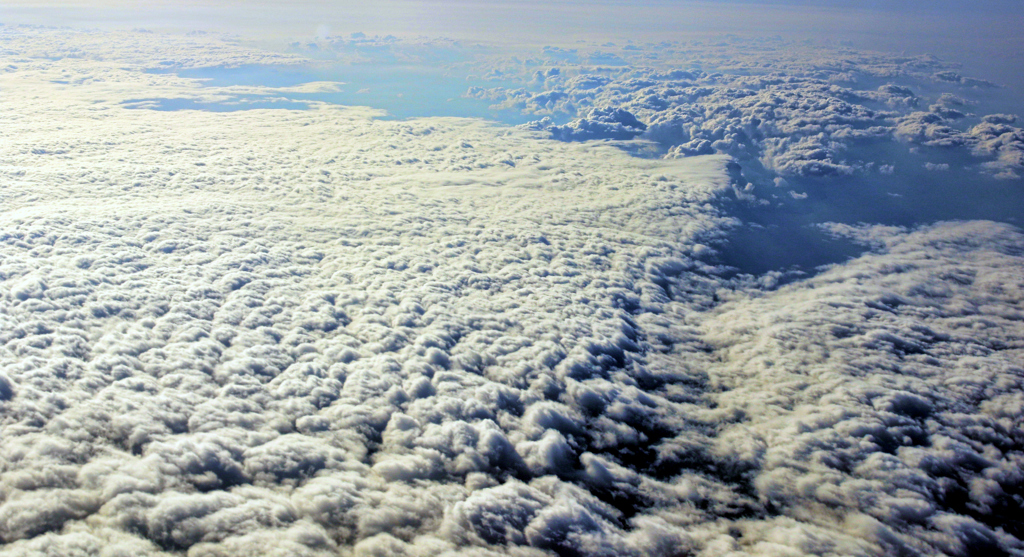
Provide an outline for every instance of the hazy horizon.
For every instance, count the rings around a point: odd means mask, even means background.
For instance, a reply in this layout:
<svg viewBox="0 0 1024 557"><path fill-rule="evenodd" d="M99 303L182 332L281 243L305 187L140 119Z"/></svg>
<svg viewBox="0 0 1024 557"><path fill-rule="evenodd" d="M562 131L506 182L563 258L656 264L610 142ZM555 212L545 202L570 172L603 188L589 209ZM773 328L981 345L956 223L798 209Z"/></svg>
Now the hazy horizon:
<svg viewBox="0 0 1024 557"><path fill-rule="evenodd" d="M167 31L200 30L234 32L251 39L261 37L268 45L313 38L325 32L341 35L353 33L437 36L493 43L566 45L581 40L683 40L733 34L847 42L857 49L936 55L956 64L969 64L978 76L1019 90L1024 89L1024 39L1019 31L1024 25L1024 12L1014 0L989 0L981 2L850 2L843 5L815 0L776 2L731 1L723 2L677 1L673 0L634 2L600 1L581 4L563 1L475 2L471 1L393 0L372 3L299 1L282 4L270 1L205 2L196 0L147 2L144 8L133 2L82 0L56 3L18 0L0 5L0 23L112 28L150 27Z"/></svg>

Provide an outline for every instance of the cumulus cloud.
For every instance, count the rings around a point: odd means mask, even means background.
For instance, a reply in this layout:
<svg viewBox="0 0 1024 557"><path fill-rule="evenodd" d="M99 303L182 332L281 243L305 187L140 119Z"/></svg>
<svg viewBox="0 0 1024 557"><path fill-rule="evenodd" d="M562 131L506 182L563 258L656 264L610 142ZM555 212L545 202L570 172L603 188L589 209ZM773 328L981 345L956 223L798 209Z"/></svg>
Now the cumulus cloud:
<svg viewBox="0 0 1024 557"><path fill-rule="evenodd" d="M695 69L629 75L629 67L594 75L545 70L543 82L573 81L569 101L587 108L575 122L543 128L573 141L543 139L534 131L463 119L379 120L377 112L315 103L308 110L178 111L127 110L122 102L152 91L184 97L240 94L172 76L139 72L160 58L138 45L126 56L140 66L113 64L94 33L4 30L26 55L3 54L18 69L0 75L6 106L0 256L0 555L504 555L951 554L1022 552L1020 525L1012 513L1021 497L1021 269L1024 240L1016 229L992 223L950 223L916 230L835 225L829 229L866 245L872 253L803 281L767 291L706 262L707 246L736 224L727 211L739 187L731 154L756 144L780 174L821 175L855 172L859 163L843 158L847 142L892 136L892 115L857 103L914 95L891 87L860 98L796 61L777 63L800 77L723 77ZM191 64L228 65L268 54L160 37ZM1013 143L1012 118L993 115L977 126L977 146L1000 153ZM674 144L669 158L643 159L593 140L637 137ZM548 51L549 58L618 65L620 55ZM861 58L862 74L889 78L907 68ZM81 42L82 58L54 60L35 52L70 51ZM66 70L81 78L73 85L58 83Z"/></svg>
<svg viewBox="0 0 1024 557"><path fill-rule="evenodd" d="M1020 367L1022 285L1016 276L1024 253L1024 237L1013 227L986 222L941 224L913 231L892 228L833 226L833 230L874 246L874 253L763 297L750 299L724 310L705 326L724 357L708 376L724 390L717 398L722 410L745 416L731 428L762 443L754 482L761 502L774 514L787 515L832 531L836 539L865 537L873 546L860 551L867 554L920 553L967 554L976 551L1011 554L1021 550L1021 524L1013 509L1019 504L1021 448L1018 419L995 408L1019 407Z"/></svg>
<svg viewBox="0 0 1024 557"><path fill-rule="evenodd" d="M577 119L565 125L554 125L549 118L524 126L527 129L549 132L553 138L565 141L583 141L597 139L604 139L621 140L632 139L641 134L648 128L629 111L619 108L611 108L605 109L593 108L585 117Z"/></svg>
<svg viewBox="0 0 1024 557"><path fill-rule="evenodd" d="M34 99L20 93L42 87L70 61L30 60L4 78L4 91L28 104L9 127L3 224L3 372L2 536L7 554L89 552L111 545L140 555L165 553L244 554L258 547L272 554L324 554L346 547L357 553L449 551L497 543L498 526L469 538L451 528L447 510L474 493L529 484L541 504L503 530L508 553L613 547L639 554L653 542L625 523L617 502L642 498L639 482L605 453L628 455L646 445L668 412L635 389L612 390L613 378L642 368L642 332L633 314L657 311L666 298L653 273L695 263L686 253L693 240L714 235L727 218L709 203L731 188L724 157L658 162L635 159L613 148L538 141L535 135L468 120L378 121L369 112L322 106L306 111L178 112L126 110L112 93L153 86L188 94L194 86L174 78L127 86L136 72L82 59L78 72L98 71L121 80L116 87L91 82ZM588 413L559 398L585 380L600 386ZM677 526L641 521L656 541L680 537ZM630 119L612 111L595 117L627 127ZM587 431L588 419L607 424L607 431ZM579 485L601 486L602 500Z"/></svg>
<svg viewBox="0 0 1024 557"><path fill-rule="evenodd" d="M657 143L668 158L718 153L736 157L748 177L767 183L781 176L822 178L874 172L883 167L875 159L878 148L900 142L933 147L962 148L982 159L982 170L1005 179L1020 175L1019 151L1012 122L1001 122L996 130L985 120L973 128L978 118L963 111L971 103L959 95L987 83L944 70L938 60L856 52L819 45L816 51L807 53L805 45L734 38L720 43L666 43L658 46L656 57L648 47L621 51L631 66L602 66L581 55L570 59L552 55L522 64L521 72L533 71L530 88L471 88L466 95L491 101L495 108L512 109L543 117L525 126L564 141L641 138ZM949 90L932 97L915 92L916 87L934 88L936 80ZM861 85L879 81L888 82L872 88ZM678 64L696 65L700 68L678 69ZM628 113L629 121L610 115Z"/></svg>

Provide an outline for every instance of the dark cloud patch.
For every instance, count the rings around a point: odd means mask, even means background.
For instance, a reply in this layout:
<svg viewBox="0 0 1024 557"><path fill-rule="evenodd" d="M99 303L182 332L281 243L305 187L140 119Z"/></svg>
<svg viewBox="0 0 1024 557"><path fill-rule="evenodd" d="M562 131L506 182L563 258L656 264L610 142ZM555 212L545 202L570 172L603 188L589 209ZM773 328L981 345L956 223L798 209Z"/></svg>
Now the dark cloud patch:
<svg viewBox="0 0 1024 557"><path fill-rule="evenodd" d="M596 108L590 111L586 117L574 120L566 125L554 125L550 119L543 120L527 125L527 129L549 132L552 138L564 141L581 141L597 139L626 140L637 137L647 129L646 125L638 120L633 114L626 110L619 108L602 109Z"/></svg>

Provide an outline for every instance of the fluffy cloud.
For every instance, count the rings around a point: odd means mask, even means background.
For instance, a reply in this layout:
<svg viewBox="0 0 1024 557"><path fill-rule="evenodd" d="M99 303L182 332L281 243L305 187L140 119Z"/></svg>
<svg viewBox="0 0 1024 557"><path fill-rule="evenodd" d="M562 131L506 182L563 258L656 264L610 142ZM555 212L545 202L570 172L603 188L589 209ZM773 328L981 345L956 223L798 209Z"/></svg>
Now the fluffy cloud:
<svg viewBox="0 0 1024 557"><path fill-rule="evenodd" d="M600 66L580 57L565 59L554 55L522 63L521 73L532 71L532 88L471 88L466 95L493 102L495 108L510 109L544 117L523 127L546 131L554 138L566 141L641 138L658 143L669 157L719 153L736 157L750 178L767 183L778 177L822 178L885 170L873 156L893 139L931 147L962 148L983 159L983 170L1001 178L1017 178L1021 172L1019 130L1002 115L986 116L972 128L978 118L958 110L969 103L954 93L983 83L946 70L935 59L866 54L825 47L807 53L802 45L768 41L757 44L738 39L714 44L665 43L654 56L649 48L623 49L630 66ZM908 84L932 89L936 80L951 90L932 98L920 96ZM558 117L571 119L564 126L553 123ZM701 67L682 71L678 65L697 66ZM862 85L889 81L870 88ZM629 115L628 121L611 114Z"/></svg>
<svg viewBox="0 0 1024 557"><path fill-rule="evenodd" d="M1024 252L1024 236L1009 226L981 222L942 224L918 230L835 227L835 231L875 245L875 252L802 283L726 307L705 325L722 357L708 375L723 393L716 397L722 410L742 417L722 433L750 438L760 445L754 482L761 502L773 514L789 516L835 532L836 539L864 537L874 545L868 554L917 553L970 554L976 551L1011 554L1021 550L1021 524L1014 511L1020 503L1022 450L1019 394L1024 373L1020 365L1024 287L1018 275ZM746 451L726 445L721 451Z"/></svg>
<svg viewBox="0 0 1024 557"><path fill-rule="evenodd" d="M543 549L620 547L636 553L649 544L623 522L614 493L640 498L637 480L587 447L629 454L669 411L635 389L613 390L611 378L642 368L642 329L634 314L657 311L665 297L655 275L668 265L698 266L687 254L694 240L712 236L728 219L709 203L731 188L724 157L658 162L635 159L613 148L537 141L533 134L466 120L379 121L366 111L320 106L308 111L168 112L125 109L111 93L150 86L189 94L193 85L167 80L125 86L136 73L82 60L77 71L122 76L116 85L84 82L55 94L29 96L72 62L32 60L5 76L4 89L14 99L5 150L3 236L3 480L0 533L10 554L84 552L122 541L136 553L242 554L256 547L283 554L318 554L346 546L358 554L493 544L493 532L466 539L449 528L446 510L474 493L529 483L543 504L508 529L509 543ZM581 382L592 382L605 410L592 418L562 397ZM652 523L650 536L673 540L678 528ZM603 485L604 501L573 482ZM601 419L608 431L587 431L591 419Z"/></svg>
<svg viewBox="0 0 1024 557"><path fill-rule="evenodd" d="M647 126L641 122L629 111L619 108L600 109L595 108L590 111L586 117L578 119L566 125L554 125L549 118L524 127L530 129L549 132L553 138L565 141L582 141L596 139L606 139L621 140L632 139L646 131Z"/></svg>
<svg viewBox="0 0 1024 557"><path fill-rule="evenodd" d="M1014 228L990 223L956 223L915 230L835 225L832 230L870 246L872 253L804 281L767 291L701 260L735 221L726 211L737 200L736 164L726 155L644 160L606 144L550 141L531 131L462 119L379 120L377 111L312 104L309 110L179 111L128 110L123 101L157 96L221 98L241 93L107 61L94 34L4 30L22 53L88 46L81 60L4 54L15 69L0 75L5 94L0 261L0 555L500 555L951 554L1020 552L1020 526L1011 513L1021 499L1021 268L1024 240ZM747 78L747 91L707 72L674 70L623 79L570 76L575 91L619 91L624 97L558 129L576 138L668 137L694 152L729 152L760 137L781 173L846 173L843 143L892 133L873 126L881 114L851 101L824 79ZM162 37L160 41L215 66L271 55ZM1012 144L1012 120L996 115L972 132L995 153ZM658 95L633 102L637 91L658 92L674 79L671 116L652 124ZM887 87L873 101L909 106L907 92ZM883 60L859 60L874 76L899 74ZM157 58L138 45L127 56L144 66Z"/></svg>

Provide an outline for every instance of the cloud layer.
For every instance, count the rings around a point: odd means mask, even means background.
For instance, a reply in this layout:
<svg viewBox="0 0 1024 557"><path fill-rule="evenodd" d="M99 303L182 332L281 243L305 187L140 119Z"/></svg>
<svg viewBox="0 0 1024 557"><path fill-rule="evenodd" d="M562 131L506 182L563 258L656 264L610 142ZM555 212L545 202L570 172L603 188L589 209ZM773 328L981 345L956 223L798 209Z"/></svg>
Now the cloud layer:
<svg viewBox="0 0 1024 557"><path fill-rule="evenodd" d="M877 154L878 149L864 149L897 141L935 147L962 148L983 160L981 171L1006 179L1020 179L1021 129L1006 115L970 115L952 92L965 93L995 85L948 70L937 59L856 52L848 49L765 40L733 38L720 42L665 43L660 45L546 50L544 56L496 67L496 77L533 72L529 87L470 88L466 95L492 101L495 106L544 117L526 127L548 131L555 139L568 140L645 138L660 144L672 157L717 153L735 156L751 176L767 181L777 177L817 178L886 171L891 167L864 154ZM570 118L568 124L556 125L551 118ZM943 94L934 93L937 87L951 90Z"/></svg>
<svg viewBox="0 0 1024 557"><path fill-rule="evenodd" d="M876 245L875 253L769 295L728 305L704 326L722 357L708 374L723 392L716 397L722 411L746 417L721 432L723 438L743 438L744 442L728 449L757 460L756 484L761 501L773 512L803 520L829 531L837 552L849 554L965 554L1020 552L1021 521L1013 517L1022 497L1021 351L1024 347L1021 269L1024 237L1010 226L979 222L942 224L911 232L898 229L836 227L835 231Z"/></svg>
<svg viewBox="0 0 1024 557"><path fill-rule="evenodd" d="M533 131L462 119L380 120L380 112L313 103L310 109L230 112L128 110L123 101L140 98L238 94L167 75L145 73L87 49L81 58L39 57L27 49L105 44L92 34L4 29L14 54L4 54L0 247L0 555L729 555L1020 554L1021 459L1024 237L1013 227L986 222L946 223L918 229L833 225L830 231L864 243L871 253L806 280L773 290L706 263L708 246L737 224L727 211L746 195L727 154L643 160L605 143L553 141ZM736 98L720 126L803 99L809 104L762 124L779 127L776 161L827 174L837 135L877 117L854 107L823 136L800 132L806 113L836 91L802 81L773 108L721 86L699 95ZM557 128L573 140L701 132L643 121L649 114L624 101ZM117 35L145 67L154 42L214 66L273 56L215 40ZM980 149L1013 154L1010 117L994 116L970 132ZM578 91L613 87L616 81L575 76ZM827 103L815 118L827 121L843 110ZM713 122L714 115L680 116L683 122ZM882 88L879 98L896 99L905 92ZM666 80L720 79L677 73Z"/></svg>
<svg viewBox="0 0 1024 557"><path fill-rule="evenodd" d="M20 117L8 122L4 247L4 436L1 534L12 554L90 552L102 546L127 553L237 554L268 547L282 554L332 554L341 546L359 554L452 551L465 546L585 547L609 544L636 553L680 535L655 520L648 535L633 531L615 504L618 484L639 498L640 477L592 451L621 452L646 444L664 409L639 388L612 388L611 378L639 368L644 334L634 315L653 312L667 297L656 278L695 263L686 256L694 239L714 235L724 220L707 202L731 188L723 157L673 163L642 161L610 148L539 142L532 135L465 120L374 121L364 112L325 107L303 112L173 113L121 109L106 86L81 85L29 100L41 81L28 71L9 73L4 85ZM590 417L567 395L571 385L593 379L605 387L582 396L598 415ZM602 499L576 484L590 477L608 490ZM588 440L593 419L609 424L598 445ZM505 505L513 516L505 526L486 516ZM30 62L44 76L65 63Z"/></svg>

